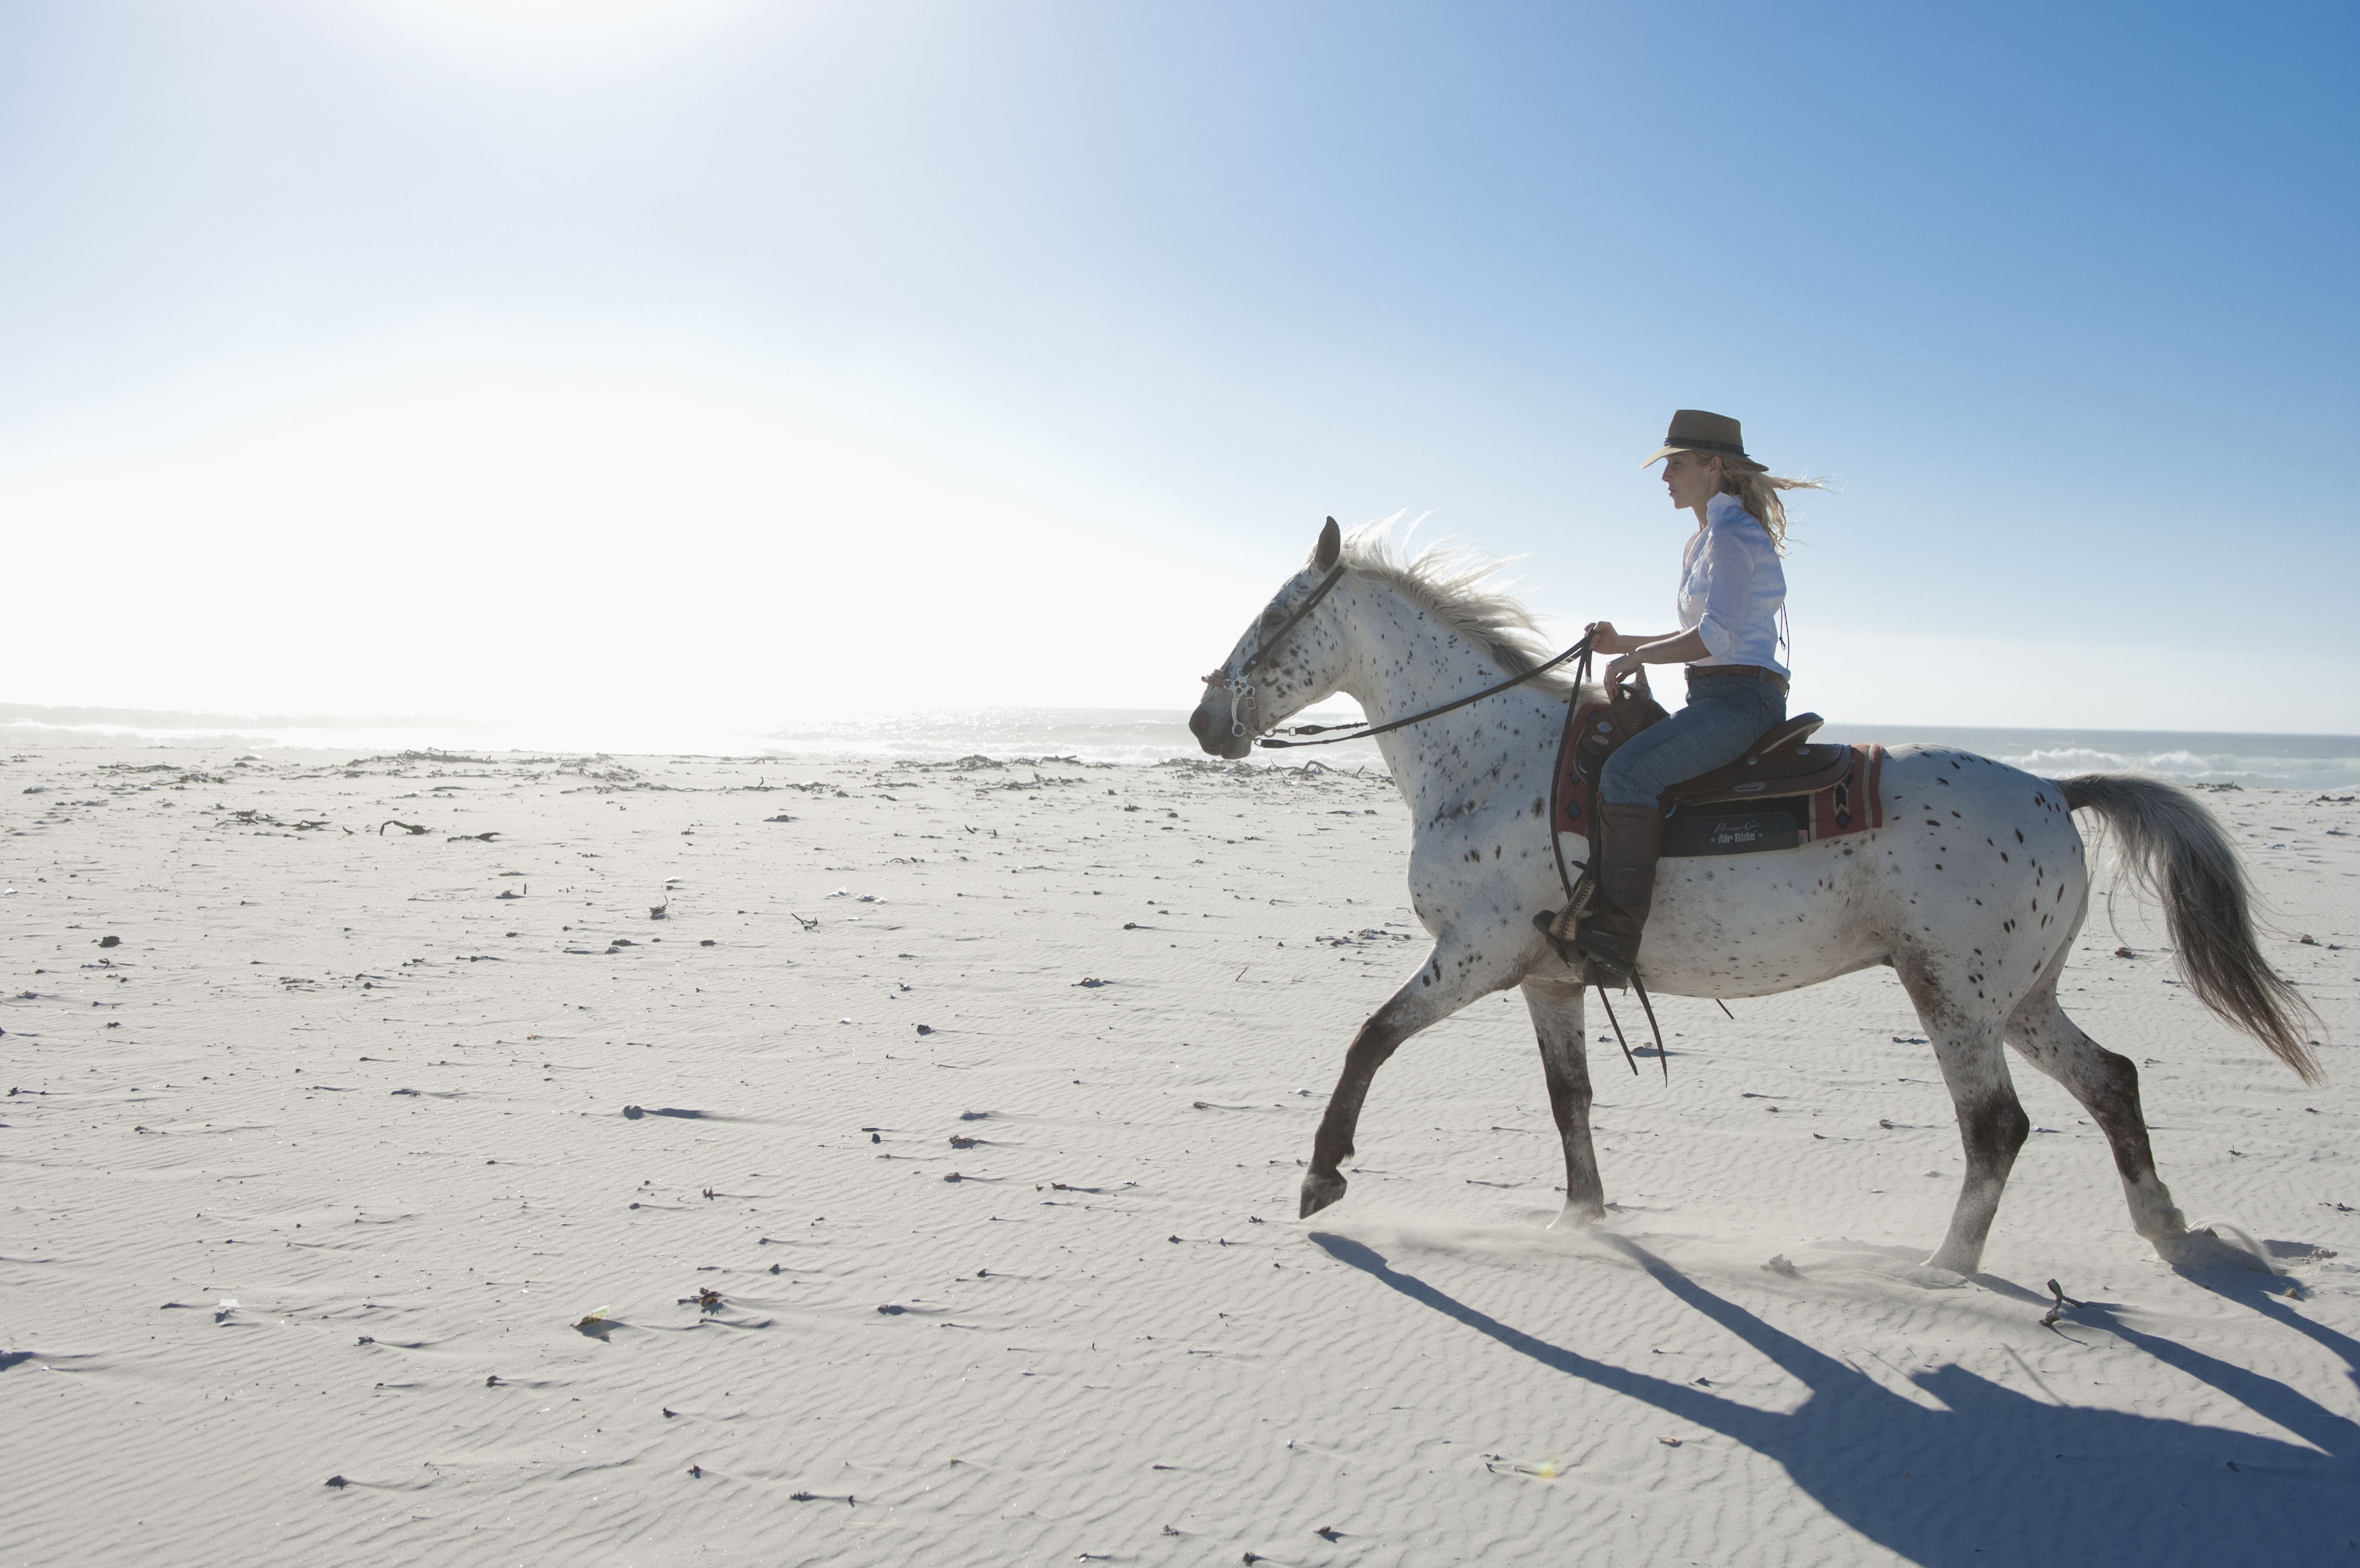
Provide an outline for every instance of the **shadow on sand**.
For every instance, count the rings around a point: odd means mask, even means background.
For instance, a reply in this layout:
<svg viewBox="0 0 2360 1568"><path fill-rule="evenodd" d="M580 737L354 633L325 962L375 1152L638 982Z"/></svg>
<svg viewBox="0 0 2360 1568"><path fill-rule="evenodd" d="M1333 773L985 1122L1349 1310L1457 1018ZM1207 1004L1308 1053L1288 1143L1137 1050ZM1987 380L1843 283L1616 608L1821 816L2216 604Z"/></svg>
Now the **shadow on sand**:
<svg viewBox="0 0 2360 1568"><path fill-rule="evenodd" d="M1791 1412L1760 1412L1694 1387L1608 1365L1506 1325L1397 1267L1365 1243L1315 1232L1314 1244L1393 1290L1547 1367L1733 1439L1780 1464L1801 1490L1870 1541L1928 1568L2005 1562L2158 1563L2360 1562L2360 1427L2282 1383L2128 1326L2103 1305L2076 1310L2073 1321L2104 1330L2298 1436L2300 1442L2120 1411L2047 1404L1953 1365L1913 1379L1947 1409L1925 1409L1707 1290L1629 1240L1606 1236L1674 1297L1759 1351L1811 1391ZM2360 1375L2360 1343L2303 1318L2258 1288L2206 1277L2201 1282L2321 1343Z"/></svg>

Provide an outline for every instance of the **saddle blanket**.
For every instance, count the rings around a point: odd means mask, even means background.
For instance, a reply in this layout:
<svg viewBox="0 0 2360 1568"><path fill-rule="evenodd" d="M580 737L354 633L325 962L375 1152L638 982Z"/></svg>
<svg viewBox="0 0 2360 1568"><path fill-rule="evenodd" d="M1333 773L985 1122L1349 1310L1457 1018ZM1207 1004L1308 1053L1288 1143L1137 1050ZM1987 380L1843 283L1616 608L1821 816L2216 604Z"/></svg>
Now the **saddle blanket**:
<svg viewBox="0 0 2360 1568"><path fill-rule="evenodd" d="M1881 770L1885 748L1873 744L1852 746L1850 771L1835 784L1809 794L1677 806L1666 817L1661 854L1666 858L1732 855L1786 850L1882 827ZM1555 828L1568 866L1587 862L1595 790L1577 771L1574 747L1566 747L1559 755Z"/></svg>

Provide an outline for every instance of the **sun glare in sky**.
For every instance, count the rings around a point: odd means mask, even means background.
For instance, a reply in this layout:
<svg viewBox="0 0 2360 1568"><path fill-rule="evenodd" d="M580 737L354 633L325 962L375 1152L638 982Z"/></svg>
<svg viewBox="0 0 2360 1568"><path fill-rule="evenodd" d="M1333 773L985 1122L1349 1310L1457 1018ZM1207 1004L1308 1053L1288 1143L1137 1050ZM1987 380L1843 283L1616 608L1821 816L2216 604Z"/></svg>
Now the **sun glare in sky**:
<svg viewBox="0 0 2360 1568"><path fill-rule="evenodd" d="M1768 461L1840 483L1797 501L1788 567L1798 703L1846 721L2360 729L2360 658L2318 586L2360 577L2360 532L2288 483L2288 431L2343 472L2360 345L2347 274L2360 228L2344 190L2360 110L2340 77L2350 9L2296 5L2297 53L2228 16L1721 6L1708 22L1745 87L1667 81L1658 12L1602 6L924 0L85 0L0 8L0 524L10 530L9 701L244 712L705 715L757 729L799 715L999 703L1177 708L1304 554L1321 521L1428 516L1420 534L1517 559L1522 595L1569 641L1584 620L1666 621L1687 525L1638 463L1677 406L1735 413ZM2235 659L2191 656L2191 632L2229 627L2250 642Z"/></svg>
<svg viewBox="0 0 2360 1568"><path fill-rule="evenodd" d="M756 0L346 0L361 17L433 63L455 72L521 83L565 82L582 84L661 71L717 41L761 9Z"/></svg>
<svg viewBox="0 0 2360 1568"><path fill-rule="evenodd" d="M963 470L946 444L888 444L832 413L815 391L667 345L594 355L552 341L501 343L475 325L313 382L297 400L252 388L233 415L183 426L170 440L106 445L0 468L0 512L46 521L11 553L19 580L66 581L91 568L93 542L104 541L104 620L71 598L19 602L15 679L74 702L136 691L146 705L215 707L228 690L244 710L314 713L414 712L587 721L626 712L718 726L759 717L1036 701L1045 694L1079 706L1127 706L1146 691L1176 707L1193 700L1191 674L1218 657L1193 622L1202 606L1241 607L1268 587L1022 499L1022 484ZM165 658L142 629L182 627L191 641Z"/></svg>

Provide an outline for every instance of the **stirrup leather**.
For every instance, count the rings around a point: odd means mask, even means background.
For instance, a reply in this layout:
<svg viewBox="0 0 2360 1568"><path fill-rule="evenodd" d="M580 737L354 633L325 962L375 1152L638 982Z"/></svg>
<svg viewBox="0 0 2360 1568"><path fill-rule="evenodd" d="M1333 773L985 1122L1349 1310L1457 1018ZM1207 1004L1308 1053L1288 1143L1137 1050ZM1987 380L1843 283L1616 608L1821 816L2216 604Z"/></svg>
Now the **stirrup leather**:
<svg viewBox="0 0 2360 1568"><path fill-rule="evenodd" d="M1554 942L1567 945L1573 941L1579 923L1595 905L1597 894L1597 879L1592 866L1585 865L1571 891L1569 902L1553 915L1537 916L1535 921Z"/></svg>

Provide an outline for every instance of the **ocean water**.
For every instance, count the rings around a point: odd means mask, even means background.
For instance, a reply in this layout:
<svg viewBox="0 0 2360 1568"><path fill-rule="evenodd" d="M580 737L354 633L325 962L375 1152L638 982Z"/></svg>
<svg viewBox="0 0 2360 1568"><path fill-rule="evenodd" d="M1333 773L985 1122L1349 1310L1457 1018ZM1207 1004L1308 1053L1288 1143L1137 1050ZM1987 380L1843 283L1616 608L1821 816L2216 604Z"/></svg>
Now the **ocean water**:
<svg viewBox="0 0 2360 1568"><path fill-rule="evenodd" d="M720 755L782 759L853 755L893 761L942 762L967 756L1065 758L1098 763L1148 765L1204 756L1187 729L1185 710L1020 707L941 710L794 724L473 724L429 718L383 719L273 718L134 710L45 708L0 705L0 751L49 746L180 746L237 753L292 750L359 756L432 749L473 753ZM2049 777L2087 772L2136 772L2183 783L2350 793L2360 786L2360 737L2187 732L1982 729L1934 726L1835 724L1821 732L1824 739L1898 744L1918 741L1959 747ZM1294 767L1311 760L1343 769L1383 766L1372 742L1352 742L1323 748L1256 752L1256 764ZM1349 719L1345 710L1304 716L1314 722Z"/></svg>

